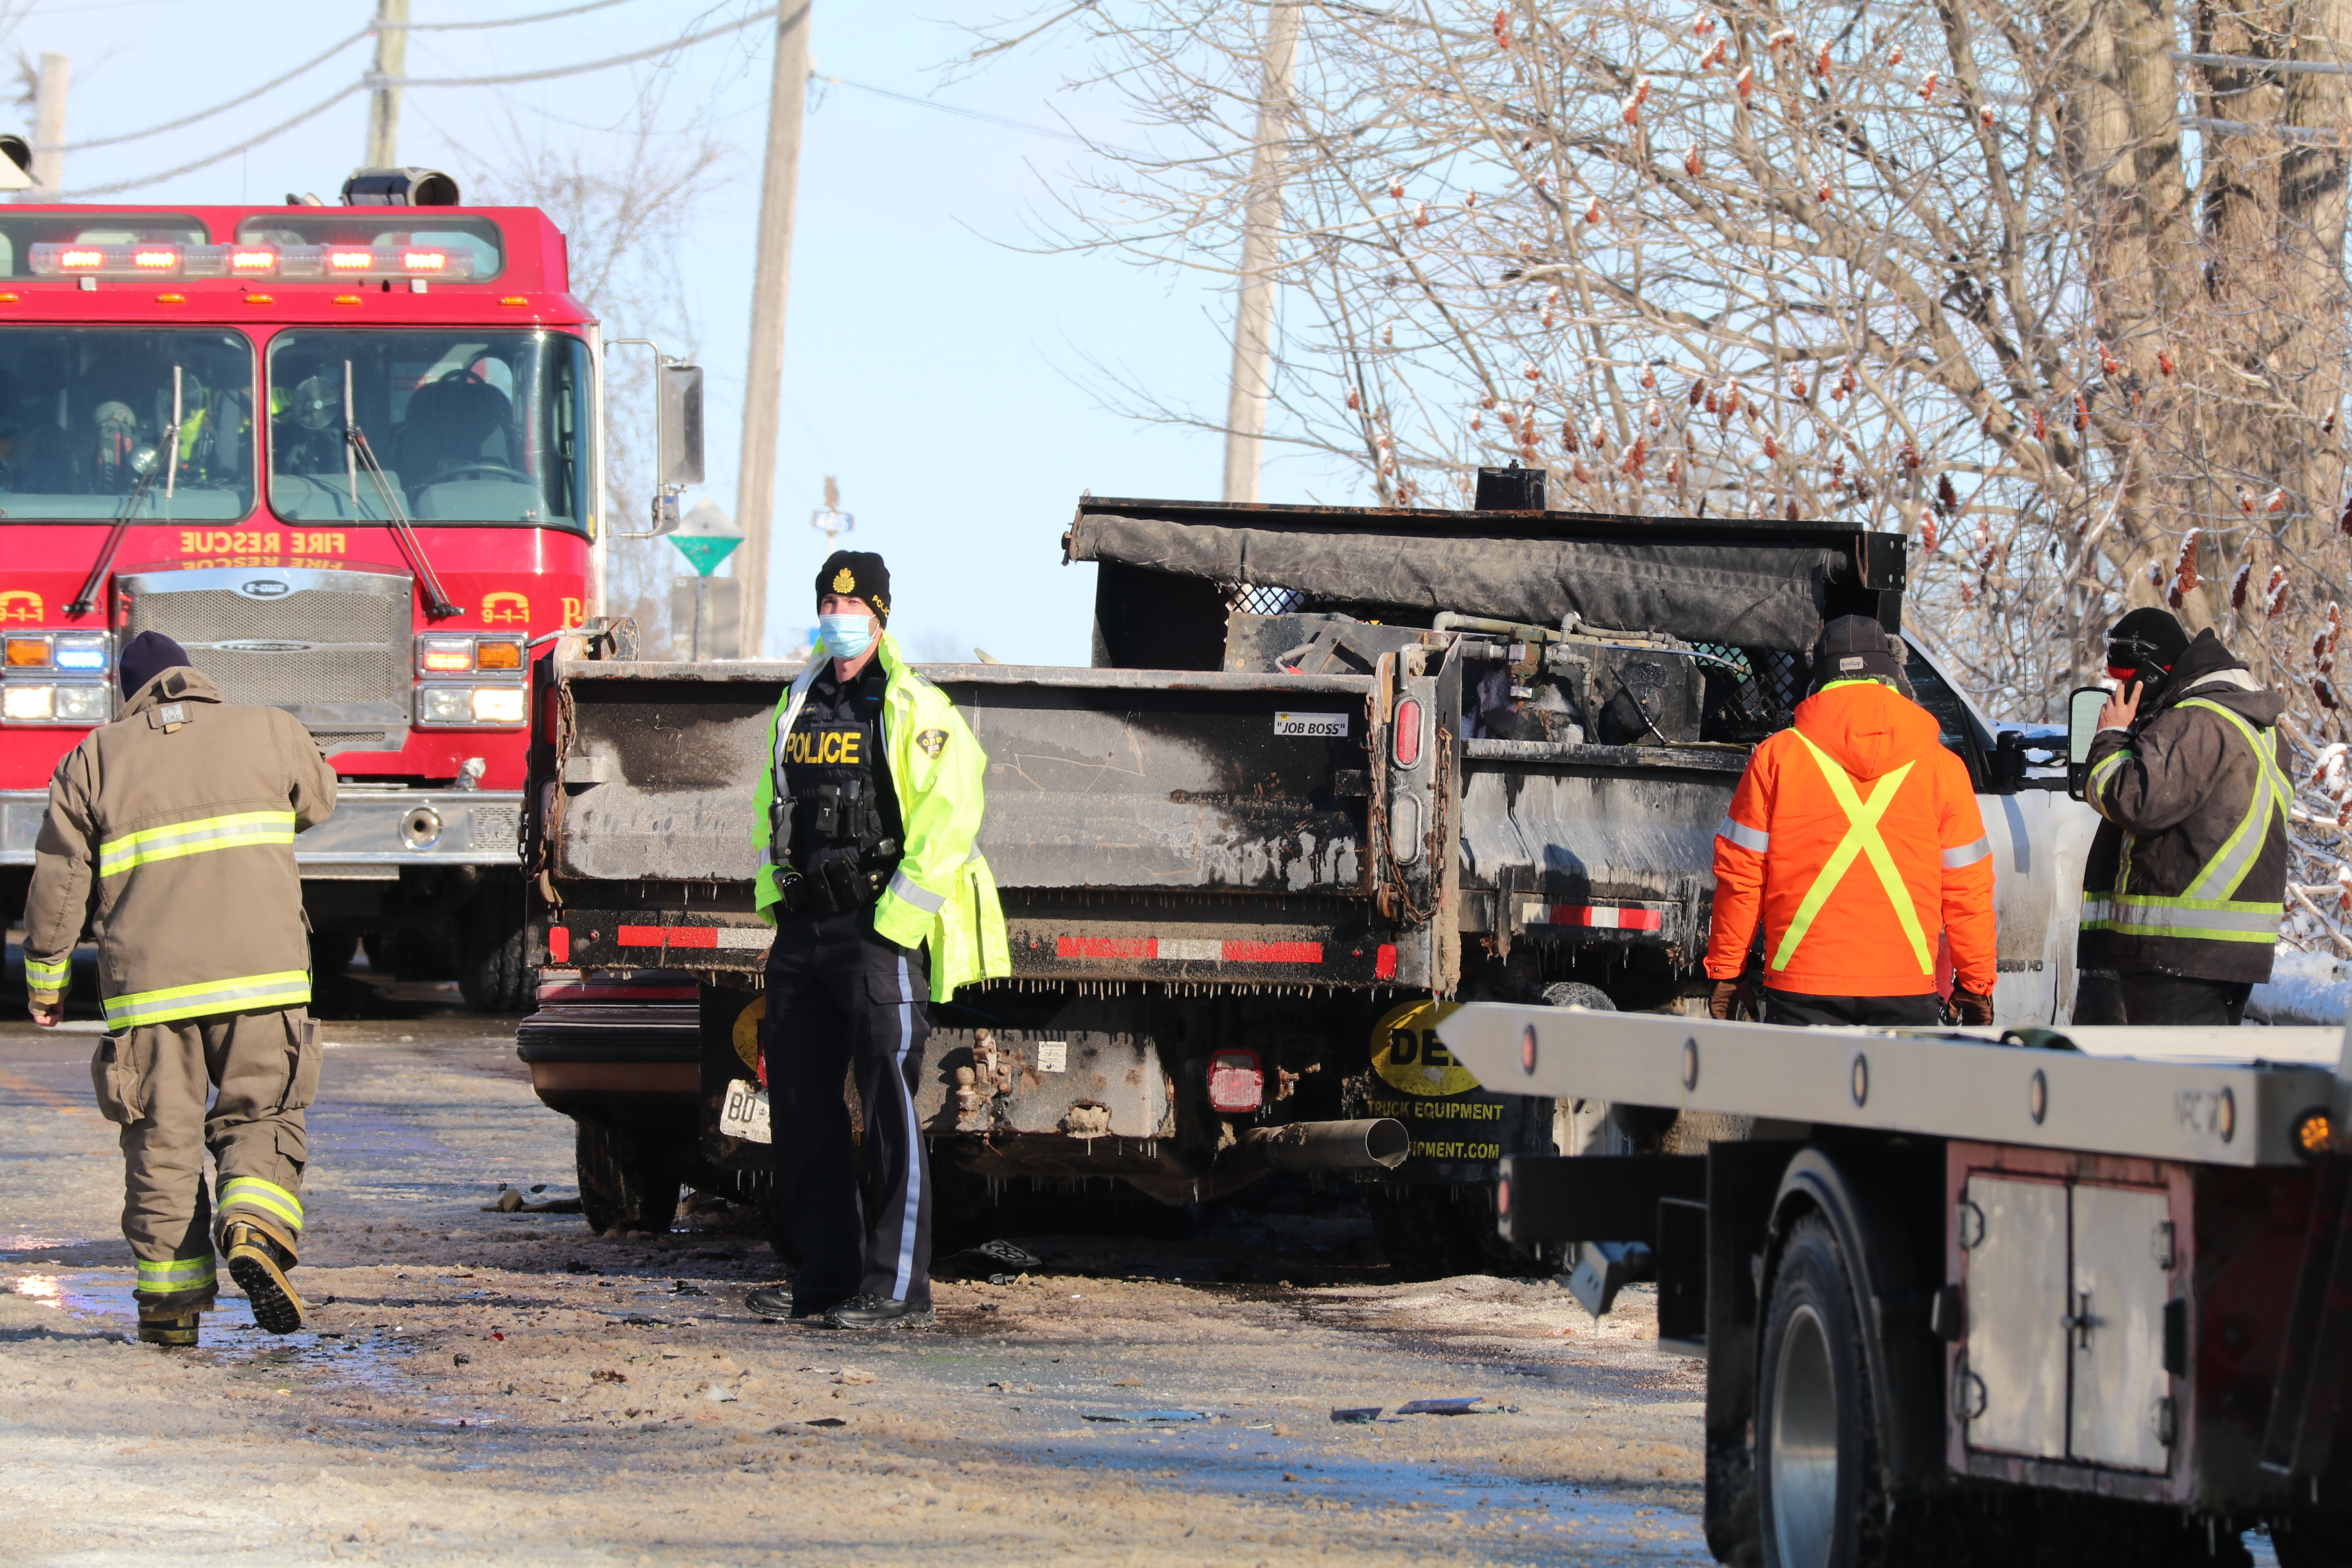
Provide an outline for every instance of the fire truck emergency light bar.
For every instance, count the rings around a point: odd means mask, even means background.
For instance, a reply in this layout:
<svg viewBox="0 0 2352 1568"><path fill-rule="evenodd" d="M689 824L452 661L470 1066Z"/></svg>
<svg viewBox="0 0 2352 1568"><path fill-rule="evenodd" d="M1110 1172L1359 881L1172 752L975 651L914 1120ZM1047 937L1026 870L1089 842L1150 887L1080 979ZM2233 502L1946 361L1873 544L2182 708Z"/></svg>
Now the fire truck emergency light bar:
<svg viewBox="0 0 2352 1568"><path fill-rule="evenodd" d="M277 279L374 278L414 278L466 281L473 277L474 258L470 251L414 247L394 247L43 243L31 247L31 272L37 277L146 278L249 278Z"/></svg>

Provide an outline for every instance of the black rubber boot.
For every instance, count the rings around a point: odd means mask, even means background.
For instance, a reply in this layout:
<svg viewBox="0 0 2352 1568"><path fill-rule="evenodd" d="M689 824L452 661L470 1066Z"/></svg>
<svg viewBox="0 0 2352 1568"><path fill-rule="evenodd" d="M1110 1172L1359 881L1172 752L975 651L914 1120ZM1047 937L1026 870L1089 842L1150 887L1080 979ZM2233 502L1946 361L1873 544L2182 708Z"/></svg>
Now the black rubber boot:
<svg viewBox="0 0 2352 1568"><path fill-rule="evenodd" d="M197 1312L192 1311L181 1317L165 1319L141 1318L137 1333L138 1342L171 1348L193 1348L198 1344L200 1319Z"/></svg>
<svg viewBox="0 0 2352 1568"><path fill-rule="evenodd" d="M827 1326L837 1329L860 1330L921 1329L934 1326L934 1311L928 1306L919 1307L876 1293L863 1292L834 1306L824 1316Z"/></svg>
<svg viewBox="0 0 2352 1568"><path fill-rule="evenodd" d="M224 1226L221 1241L232 1279L247 1294L257 1324L272 1334L288 1334L301 1329L306 1307L286 1277L293 1260L277 1242L255 1226L233 1220Z"/></svg>

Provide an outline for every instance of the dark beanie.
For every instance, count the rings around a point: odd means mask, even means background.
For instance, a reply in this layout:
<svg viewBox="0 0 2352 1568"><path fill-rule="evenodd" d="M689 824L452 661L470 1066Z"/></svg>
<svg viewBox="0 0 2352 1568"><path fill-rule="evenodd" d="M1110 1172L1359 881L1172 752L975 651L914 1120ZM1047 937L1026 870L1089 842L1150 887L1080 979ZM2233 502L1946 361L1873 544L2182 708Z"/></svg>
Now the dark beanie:
<svg viewBox="0 0 2352 1568"><path fill-rule="evenodd" d="M191 665L191 661L180 645L163 634L151 630L141 633L124 647L118 662L118 678L125 698L136 694L145 684L168 668Z"/></svg>
<svg viewBox="0 0 2352 1568"><path fill-rule="evenodd" d="M888 570L881 556L875 552L837 550L827 558L815 579L815 595L819 604L828 595L858 597L870 605L886 625L890 613Z"/></svg>
<svg viewBox="0 0 2352 1568"><path fill-rule="evenodd" d="M1903 689L1905 655L1901 638L1886 632L1877 619L1863 616L1843 616L1828 622L1811 650L1811 674L1814 689L1839 680L1878 679Z"/></svg>
<svg viewBox="0 0 2352 1568"><path fill-rule="evenodd" d="M2111 658L2109 662L2124 668L2149 664L2169 669L2186 651L2190 639L2178 619L2166 609L2150 606L2133 610L2121 618L2106 636L2111 651L2128 654L2122 659Z"/></svg>

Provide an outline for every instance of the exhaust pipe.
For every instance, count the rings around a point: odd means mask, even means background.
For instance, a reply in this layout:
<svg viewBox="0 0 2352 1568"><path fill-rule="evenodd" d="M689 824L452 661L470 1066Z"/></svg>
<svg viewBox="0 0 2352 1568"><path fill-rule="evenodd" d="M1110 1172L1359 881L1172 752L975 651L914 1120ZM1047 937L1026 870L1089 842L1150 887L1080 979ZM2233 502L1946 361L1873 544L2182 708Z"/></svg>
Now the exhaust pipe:
<svg viewBox="0 0 2352 1568"><path fill-rule="evenodd" d="M1249 1129L1238 1141L1233 1153L1237 1162L1288 1171L1307 1172L1381 1169L1392 1170L1402 1163L1411 1152L1411 1136L1402 1122L1388 1117L1364 1120L1302 1122Z"/></svg>

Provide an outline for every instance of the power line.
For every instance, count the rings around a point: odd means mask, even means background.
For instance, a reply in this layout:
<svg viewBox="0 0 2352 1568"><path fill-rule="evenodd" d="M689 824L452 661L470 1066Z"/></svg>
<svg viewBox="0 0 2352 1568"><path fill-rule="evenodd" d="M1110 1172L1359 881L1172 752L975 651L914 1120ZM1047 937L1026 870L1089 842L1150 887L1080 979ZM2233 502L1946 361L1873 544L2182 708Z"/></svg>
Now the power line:
<svg viewBox="0 0 2352 1568"><path fill-rule="evenodd" d="M467 77L428 78L407 76L366 79L361 85L372 89L378 86L415 87L462 87L517 84L588 73L661 56L775 18L782 7L772 6L740 19L658 46L595 61L534 71Z"/></svg>
<svg viewBox="0 0 2352 1568"><path fill-rule="evenodd" d="M563 9L512 17L474 21L429 23L415 22L386 24L383 30L404 29L409 31L460 31L519 26L583 15L628 2L628 0L593 0L589 3Z"/></svg>
<svg viewBox="0 0 2352 1568"><path fill-rule="evenodd" d="M775 18L781 7L772 7L726 24L652 47L606 58L537 71L474 77L428 78L368 76L347 85L307 110L237 144L161 173L66 193L57 199L67 200L120 194L202 170L242 153L323 113L349 97L383 86L460 87L514 84L590 73L664 55Z"/></svg>
<svg viewBox="0 0 2352 1568"><path fill-rule="evenodd" d="M1033 124L979 110L835 77L816 76L813 72L813 79L856 89L907 103L931 109L1008 129L1019 131L1087 147L1097 145L1082 135Z"/></svg>
<svg viewBox="0 0 2352 1568"><path fill-rule="evenodd" d="M238 97L191 115L131 132L68 143L59 151L76 153L141 140L189 126L249 102L327 62L335 55L370 36L369 30L363 29L340 39L327 50L302 64Z"/></svg>

